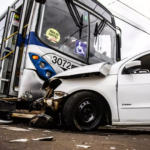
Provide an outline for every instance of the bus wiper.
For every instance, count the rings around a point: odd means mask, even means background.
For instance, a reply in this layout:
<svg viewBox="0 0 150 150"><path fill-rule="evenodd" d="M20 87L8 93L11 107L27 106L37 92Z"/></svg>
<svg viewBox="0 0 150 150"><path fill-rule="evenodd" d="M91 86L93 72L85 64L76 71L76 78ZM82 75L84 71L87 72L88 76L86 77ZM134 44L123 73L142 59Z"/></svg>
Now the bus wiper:
<svg viewBox="0 0 150 150"><path fill-rule="evenodd" d="M106 23L106 19L104 19L100 22L99 26L97 22L95 26L94 37L96 37L96 42L97 40L97 38L98 34L102 34L100 33L102 32L104 28Z"/></svg>
<svg viewBox="0 0 150 150"><path fill-rule="evenodd" d="M70 13L77 27L78 25L79 29L79 38L81 38L83 25L83 14L81 17L74 3L73 4L73 0L65 0Z"/></svg>

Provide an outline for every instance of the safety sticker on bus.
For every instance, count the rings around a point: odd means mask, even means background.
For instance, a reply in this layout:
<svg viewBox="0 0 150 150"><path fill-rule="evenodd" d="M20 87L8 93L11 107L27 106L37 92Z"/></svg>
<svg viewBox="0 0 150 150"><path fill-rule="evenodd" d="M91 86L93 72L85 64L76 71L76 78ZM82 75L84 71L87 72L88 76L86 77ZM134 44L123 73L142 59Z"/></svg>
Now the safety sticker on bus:
<svg viewBox="0 0 150 150"><path fill-rule="evenodd" d="M57 65L64 69L68 70L69 69L76 68L77 66L73 63L65 59L55 55L52 55L51 63L52 61L52 63Z"/></svg>
<svg viewBox="0 0 150 150"><path fill-rule="evenodd" d="M60 40L60 35L58 31L52 28L51 28L46 31L46 35L49 41L53 42L54 43L58 43Z"/></svg>

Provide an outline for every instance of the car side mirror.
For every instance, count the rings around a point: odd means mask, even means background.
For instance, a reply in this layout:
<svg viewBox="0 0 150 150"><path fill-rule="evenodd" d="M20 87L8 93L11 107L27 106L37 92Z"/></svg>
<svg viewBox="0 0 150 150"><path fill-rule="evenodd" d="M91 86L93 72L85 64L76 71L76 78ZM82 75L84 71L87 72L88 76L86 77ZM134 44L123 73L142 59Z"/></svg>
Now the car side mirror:
<svg viewBox="0 0 150 150"><path fill-rule="evenodd" d="M141 68L141 61L134 61L130 62L126 63L126 64L124 68L123 72L128 74L132 73L136 70Z"/></svg>

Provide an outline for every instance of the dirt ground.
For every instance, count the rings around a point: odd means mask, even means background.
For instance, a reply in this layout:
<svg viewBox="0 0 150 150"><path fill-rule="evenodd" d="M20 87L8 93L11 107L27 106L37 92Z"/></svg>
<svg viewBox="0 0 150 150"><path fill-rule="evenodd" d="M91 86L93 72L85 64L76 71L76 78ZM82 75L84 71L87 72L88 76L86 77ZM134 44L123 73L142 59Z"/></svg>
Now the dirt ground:
<svg viewBox="0 0 150 150"><path fill-rule="evenodd" d="M89 150L108 150L112 149L119 150L150 150L150 135L136 132L138 133L134 133L120 132L122 131L117 132L113 131L109 132L106 130L104 131L100 130L89 132L83 133L79 132L81 133L72 132L61 129L39 129L33 130L28 126L27 122L25 122L21 124L17 122L14 123L9 125L0 125L0 150L81 150L85 148L82 148L75 146L77 145L86 145L90 146ZM49 137L49 136L53 136L53 141L33 141L32 139L34 138ZM15 127L20 128L27 129L30 131L13 131L8 129L8 127ZM30 140L26 142L10 143L11 140L15 140L18 139L26 139Z"/></svg>

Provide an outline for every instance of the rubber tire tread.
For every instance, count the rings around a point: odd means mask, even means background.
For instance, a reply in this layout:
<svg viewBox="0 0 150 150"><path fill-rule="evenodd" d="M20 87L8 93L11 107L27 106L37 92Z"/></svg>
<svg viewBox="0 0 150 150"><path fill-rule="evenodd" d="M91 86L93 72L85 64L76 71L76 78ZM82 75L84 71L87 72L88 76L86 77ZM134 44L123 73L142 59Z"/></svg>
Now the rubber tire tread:
<svg viewBox="0 0 150 150"><path fill-rule="evenodd" d="M70 96L66 102L63 108L63 118L66 125L70 130L76 130L87 131L94 130L99 124L100 123L103 116L105 107L104 104L103 99L96 93L89 91L82 91L77 93L76 93ZM74 117L73 118L74 114L75 116L76 108L81 101L82 100L87 97L90 97L94 99L99 106L97 107L99 107L101 112L99 117L99 121L98 121L94 124L92 128L84 128L80 126L75 124Z"/></svg>

